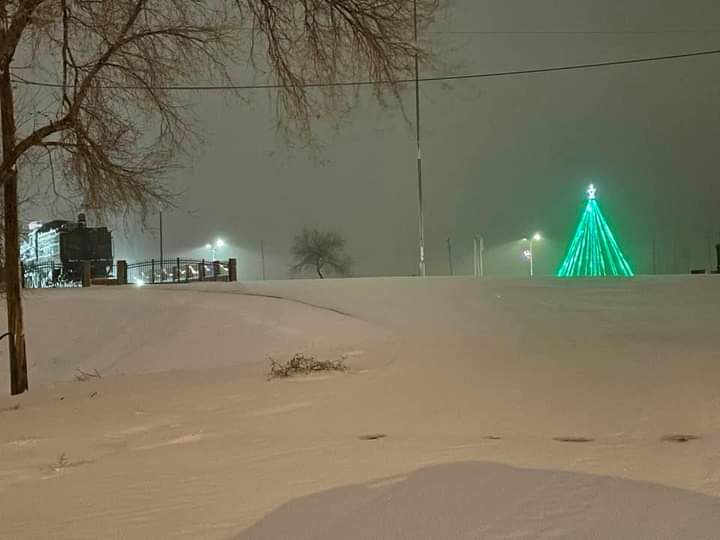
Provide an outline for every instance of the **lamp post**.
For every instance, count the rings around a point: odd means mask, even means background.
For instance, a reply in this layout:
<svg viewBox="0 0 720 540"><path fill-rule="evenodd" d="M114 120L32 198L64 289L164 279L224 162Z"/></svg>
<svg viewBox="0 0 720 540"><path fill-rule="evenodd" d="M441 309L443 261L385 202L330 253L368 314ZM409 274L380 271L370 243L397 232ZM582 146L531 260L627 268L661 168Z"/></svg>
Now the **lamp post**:
<svg viewBox="0 0 720 540"><path fill-rule="evenodd" d="M217 239L214 243L208 243L205 245L206 249L209 249L211 253L211 260L215 262L216 256L216 254L217 250L225 246L225 242L221 239Z"/></svg>
<svg viewBox="0 0 720 540"><path fill-rule="evenodd" d="M540 233L536 233L529 239L524 237L523 241L528 242L529 248L524 250L523 254L529 263L529 270L531 279L534 275L534 243L543 239Z"/></svg>

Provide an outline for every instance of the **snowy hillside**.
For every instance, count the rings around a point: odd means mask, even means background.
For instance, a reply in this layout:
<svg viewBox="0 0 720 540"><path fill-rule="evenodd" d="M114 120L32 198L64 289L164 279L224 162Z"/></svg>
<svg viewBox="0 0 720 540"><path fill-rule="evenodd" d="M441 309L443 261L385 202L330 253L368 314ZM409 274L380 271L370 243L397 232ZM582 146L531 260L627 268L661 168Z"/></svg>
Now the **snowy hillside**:
<svg viewBox="0 0 720 540"><path fill-rule="evenodd" d="M0 397L0 538L197 538L224 539L397 538L397 530L415 531L412 538L435 538L432 531L452 531L451 538L595 538L714 538L720 514L720 331L720 280L715 275L597 281L432 279L362 279L31 291L26 299L31 393L17 398ZM328 359L346 357L349 372L267 381L268 355L283 360L298 351ZM418 513L432 515L431 508L442 509L441 530L410 518ZM101 379L76 382L77 369L100 372ZM52 505L34 505L40 495ZM488 510L483 514L469 500Z"/></svg>

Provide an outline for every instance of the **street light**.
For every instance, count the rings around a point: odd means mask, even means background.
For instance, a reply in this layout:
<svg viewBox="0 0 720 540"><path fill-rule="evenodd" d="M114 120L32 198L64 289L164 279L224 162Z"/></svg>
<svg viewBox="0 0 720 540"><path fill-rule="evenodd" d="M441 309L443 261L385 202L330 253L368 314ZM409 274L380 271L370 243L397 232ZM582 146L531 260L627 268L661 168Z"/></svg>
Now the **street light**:
<svg viewBox="0 0 720 540"><path fill-rule="evenodd" d="M525 249L523 252L524 257L528 260L529 264L530 277L532 278L534 275L534 243L542 240L541 234L537 231L530 239L526 238L523 238L523 241L529 243L529 249Z"/></svg>
<svg viewBox="0 0 720 540"><path fill-rule="evenodd" d="M213 244L209 243L205 244L205 248L211 251L211 260L214 261L216 257L216 251L221 248L225 246L225 242L221 239L217 239Z"/></svg>

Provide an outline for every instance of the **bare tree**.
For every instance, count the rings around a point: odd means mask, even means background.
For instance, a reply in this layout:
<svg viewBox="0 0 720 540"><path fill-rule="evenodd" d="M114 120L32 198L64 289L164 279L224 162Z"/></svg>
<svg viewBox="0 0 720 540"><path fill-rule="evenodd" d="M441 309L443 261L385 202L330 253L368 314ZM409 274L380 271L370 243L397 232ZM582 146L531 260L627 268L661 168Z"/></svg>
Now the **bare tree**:
<svg viewBox="0 0 720 540"><path fill-rule="evenodd" d="M402 84L412 73L416 57L427 58L413 37L415 19L422 28L430 22L439 0L103 0L0 0L0 105L2 140L0 185L4 190L6 279L11 358L11 393L18 393L28 389L18 263L19 255L17 204L18 169L32 164L48 162L52 182L96 214L139 210L142 215L169 198L163 179L177 162L178 153L197 141L185 90L210 85L234 86L230 73L238 66L250 66L273 89L279 125L308 141L312 119L341 111L349 104L357 87L344 83L359 80L370 86L376 97L399 95Z"/></svg>
<svg viewBox="0 0 720 540"><path fill-rule="evenodd" d="M291 253L295 262L291 268L291 272L295 274L300 273L310 268L317 274L319 278L324 279L327 273L331 272L344 277L349 274L351 263L350 257L344 253L346 241L339 233L333 231L323 232L305 227L294 239L291 249Z"/></svg>

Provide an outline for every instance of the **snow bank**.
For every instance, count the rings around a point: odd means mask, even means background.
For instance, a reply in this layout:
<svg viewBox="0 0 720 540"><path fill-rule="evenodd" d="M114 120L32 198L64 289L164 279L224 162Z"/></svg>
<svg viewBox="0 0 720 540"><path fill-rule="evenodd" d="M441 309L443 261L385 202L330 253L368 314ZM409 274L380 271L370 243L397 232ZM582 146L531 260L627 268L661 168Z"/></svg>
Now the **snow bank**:
<svg viewBox="0 0 720 540"><path fill-rule="evenodd" d="M70 539L119 538L243 539L258 538L398 538L403 533L449 538L715 538L720 510L720 398L720 280L716 275L598 281L431 279L375 279L219 284L29 292L26 304L32 392L17 398L0 397L0 537ZM349 372L266 381L267 355L288 356L296 351L334 357L348 352ZM75 368L101 371L103 379L74 383ZM414 518L420 512L429 518L427 528Z"/></svg>

